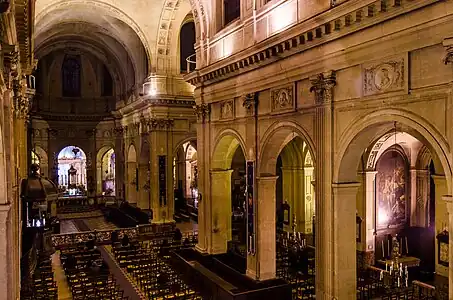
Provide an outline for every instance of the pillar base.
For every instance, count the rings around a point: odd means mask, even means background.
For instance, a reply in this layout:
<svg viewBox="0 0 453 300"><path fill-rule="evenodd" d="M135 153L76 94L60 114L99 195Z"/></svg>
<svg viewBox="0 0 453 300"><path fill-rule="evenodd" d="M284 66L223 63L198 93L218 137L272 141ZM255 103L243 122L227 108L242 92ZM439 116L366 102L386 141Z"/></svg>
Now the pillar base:
<svg viewBox="0 0 453 300"><path fill-rule="evenodd" d="M200 247L197 243L197 245L195 245L195 250L203 254L207 254L208 252L206 248L204 248Z"/></svg>

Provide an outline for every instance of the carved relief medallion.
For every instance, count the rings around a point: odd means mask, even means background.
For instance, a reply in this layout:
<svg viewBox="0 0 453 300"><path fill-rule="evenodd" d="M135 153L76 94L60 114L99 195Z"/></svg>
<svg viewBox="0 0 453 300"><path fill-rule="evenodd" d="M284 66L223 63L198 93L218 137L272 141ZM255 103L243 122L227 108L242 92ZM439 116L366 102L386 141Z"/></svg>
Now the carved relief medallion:
<svg viewBox="0 0 453 300"><path fill-rule="evenodd" d="M389 60L385 62L381 63L372 64L367 66L363 68L364 80L363 84L364 96L367 96L382 93L393 91L403 90L406 86L405 73L405 61L406 61L404 57L400 57L398 58Z"/></svg>
<svg viewBox="0 0 453 300"><path fill-rule="evenodd" d="M272 105L271 107L273 112L277 112L284 111L293 110L295 105L294 96L294 87L293 85L289 85L281 88L275 89L271 91L271 101Z"/></svg>
<svg viewBox="0 0 453 300"><path fill-rule="evenodd" d="M223 119L230 119L234 117L234 100L230 100L223 102L221 105L221 113L220 118Z"/></svg>

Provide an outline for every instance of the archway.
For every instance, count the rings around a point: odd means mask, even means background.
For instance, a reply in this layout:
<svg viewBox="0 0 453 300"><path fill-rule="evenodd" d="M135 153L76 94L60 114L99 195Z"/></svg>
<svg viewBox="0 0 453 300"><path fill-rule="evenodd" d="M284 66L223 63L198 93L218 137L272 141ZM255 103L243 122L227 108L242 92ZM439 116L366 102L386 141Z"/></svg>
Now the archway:
<svg viewBox="0 0 453 300"><path fill-rule="evenodd" d="M102 195L109 196L115 196L116 177L115 174L115 152L113 148L108 146L101 148L98 153L96 165L97 167L97 193Z"/></svg>
<svg viewBox="0 0 453 300"><path fill-rule="evenodd" d="M212 218L211 223L213 227L214 234L212 239L212 253L224 253L228 251L231 255L238 257L242 257L242 265L237 266L245 272L247 248L246 243L247 238L245 189L246 185L246 161L243 144L236 133L227 131L217 140L215 149L211 158L211 194Z"/></svg>
<svg viewBox="0 0 453 300"><path fill-rule="evenodd" d="M344 228L355 228L352 232L342 231L342 234L333 234L334 249L339 259L350 262L347 267L336 271L342 276L342 283L352 288L341 293L355 294L356 278L351 276L356 270L356 259L351 250L357 248L358 252L359 271L361 266L373 264L385 269L385 262L392 262L397 248L410 262L416 258L421 259L421 263L429 260L426 253L421 253L418 248L434 248L435 240L432 233L442 231L442 224L448 224L446 207L441 195L451 194L451 169L446 155L448 147L442 135L424 120L415 115L395 110L385 110L368 114L364 117L353 120L343 135L338 148L333 175L333 203L342 203L334 206L333 215L338 216L331 222L335 233ZM432 229L426 219L435 205L435 225ZM431 201L429 194L429 177L434 178L434 201ZM437 273L448 274L448 269L436 264L435 269ZM409 270L409 279L417 278L417 274ZM422 169L418 169L417 164L420 159L424 161ZM438 254L431 252L431 258ZM360 181L354 186L350 183ZM432 175L433 169L438 174ZM433 167L430 172L428 165ZM359 272L358 277L363 275Z"/></svg>
<svg viewBox="0 0 453 300"><path fill-rule="evenodd" d="M198 221L198 172L197 159L196 140L188 140L177 148L173 161L173 183L175 199L175 219L178 221Z"/></svg>
<svg viewBox="0 0 453 300"><path fill-rule="evenodd" d="M41 175L45 177L48 177L48 158L47 154L44 149L38 146L35 146L31 151L31 161L32 165L34 163L39 165Z"/></svg>
<svg viewBox="0 0 453 300"><path fill-rule="evenodd" d="M68 196L79 195L86 195L87 182L86 171L86 156L83 150L78 147L74 146L67 146L60 151L57 157L58 161L58 183L60 190L62 190L64 194Z"/></svg>
<svg viewBox="0 0 453 300"><path fill-rule="evenodd" d="M124 199L130 203L137 203L138 183L138 175L137 160L137 156L135 147L132 143L129 148L127 153L126 168L126 199Z"/></svg>

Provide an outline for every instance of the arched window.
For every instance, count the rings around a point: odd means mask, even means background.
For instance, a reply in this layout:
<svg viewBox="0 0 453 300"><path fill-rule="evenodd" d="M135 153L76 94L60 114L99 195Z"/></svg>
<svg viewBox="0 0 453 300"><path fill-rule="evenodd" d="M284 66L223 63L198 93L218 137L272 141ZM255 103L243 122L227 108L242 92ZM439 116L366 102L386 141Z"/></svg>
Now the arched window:
<svg viewBox="0 0 453 300"><path fill-rule="evenodd" d="M79 55L66 55L63 62L62 69L62 93L63 97L81 97L81 64Z"/></svg>
<svg viewBox="0 0 453 300"><path fill-rule="evenodd" d="M181 27L180 36L180 66L181 72L185 72L189 70L187 70L187 58L195 53L194 45L195 43L195 26L194 22L188 22ZM190 70L188 71L193 71L195 68L195 64L190 64ZM195 56L189 60L195 61Z"/></svg>
<svg viewBox="0 0 453 300"><path fill-rule="evenodd" d="M230 23L240 17L240 0L225 0L223 1L224 5L224 25L226 25Z"/></svg>

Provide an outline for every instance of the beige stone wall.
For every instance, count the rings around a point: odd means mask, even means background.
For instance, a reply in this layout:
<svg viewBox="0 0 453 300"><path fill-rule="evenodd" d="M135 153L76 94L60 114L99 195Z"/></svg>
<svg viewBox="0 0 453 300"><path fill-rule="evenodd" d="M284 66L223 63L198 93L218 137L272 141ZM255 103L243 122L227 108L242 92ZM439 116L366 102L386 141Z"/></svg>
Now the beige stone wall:
<svg viewBox="0 0 453 300"><path fill-rule="evenodd" d="M350 227L339 224L356 210L369 214L366 175L360 178L358 172L362 157L377 139L394 128L409 133L422 142L432 155L437 175L445 177L445 185L436 189L436 232L441 231L440 224L448 221L442 198L438 193L452 194L450 146L452 142L450 83L453 77L451 64L445 64L444 59L448 53L445 40L453 35L450 24L453 8L452 2L422 1L401 1L401 5L382 7L372 1L366 2L351 1L280 33L255 46L243 44L245 34L239 34L234 44L235 51L246 50L226 57L223 43L247 26L239 23L216 41L220 46L210 48L212 64L185 78L196 85L195 96L199 107L210 107L210 115L199 121L198 150L209 155L200 166L204 198L202 223L206 226L205 239L201 238L199 249L207 251L216 247L215 234L209 229L213 221L210 208L215 200L210 194L211 178L208 172L228 159L228 146L221 144L227 137L243 148L247 159L257 161L257 175L275 174L276 158L295 134L304 139L313 153L315 168L317 245L324 245L323 253L317 253L317 294L321 299L349 297L355 289L355 272L338 267L355 262L355 253L350 257L351 249L369 249L367 240L356 246L353 222ZM257 114L245 108L250 92L258 103ZM257 224L259 243L267 229ZM340 276L345 288L339 290L339 278L332 275L334 271ZM447 276L447 270L437 265L437 271ZM363 236L372 238L372 232L364 229ZM390 20L384 15L384 11L397 16ZM339 229L351 239L339 238ZM273 195L265 195L266 199L273 205ZM337 203L348 196L353 201ZM272 264L271 258L257 263ZM323 24L332 24L330 33ZM280 5L292 5L289 0ZM271 34L271 29L259 31ZM348 185L360 181L362 185ZM362 5L370 10L359 10ZM265 18L271 18L272 11ZM374 225L368 221L368 228ZM217 58L222 60L213 64Z"/></svg>

